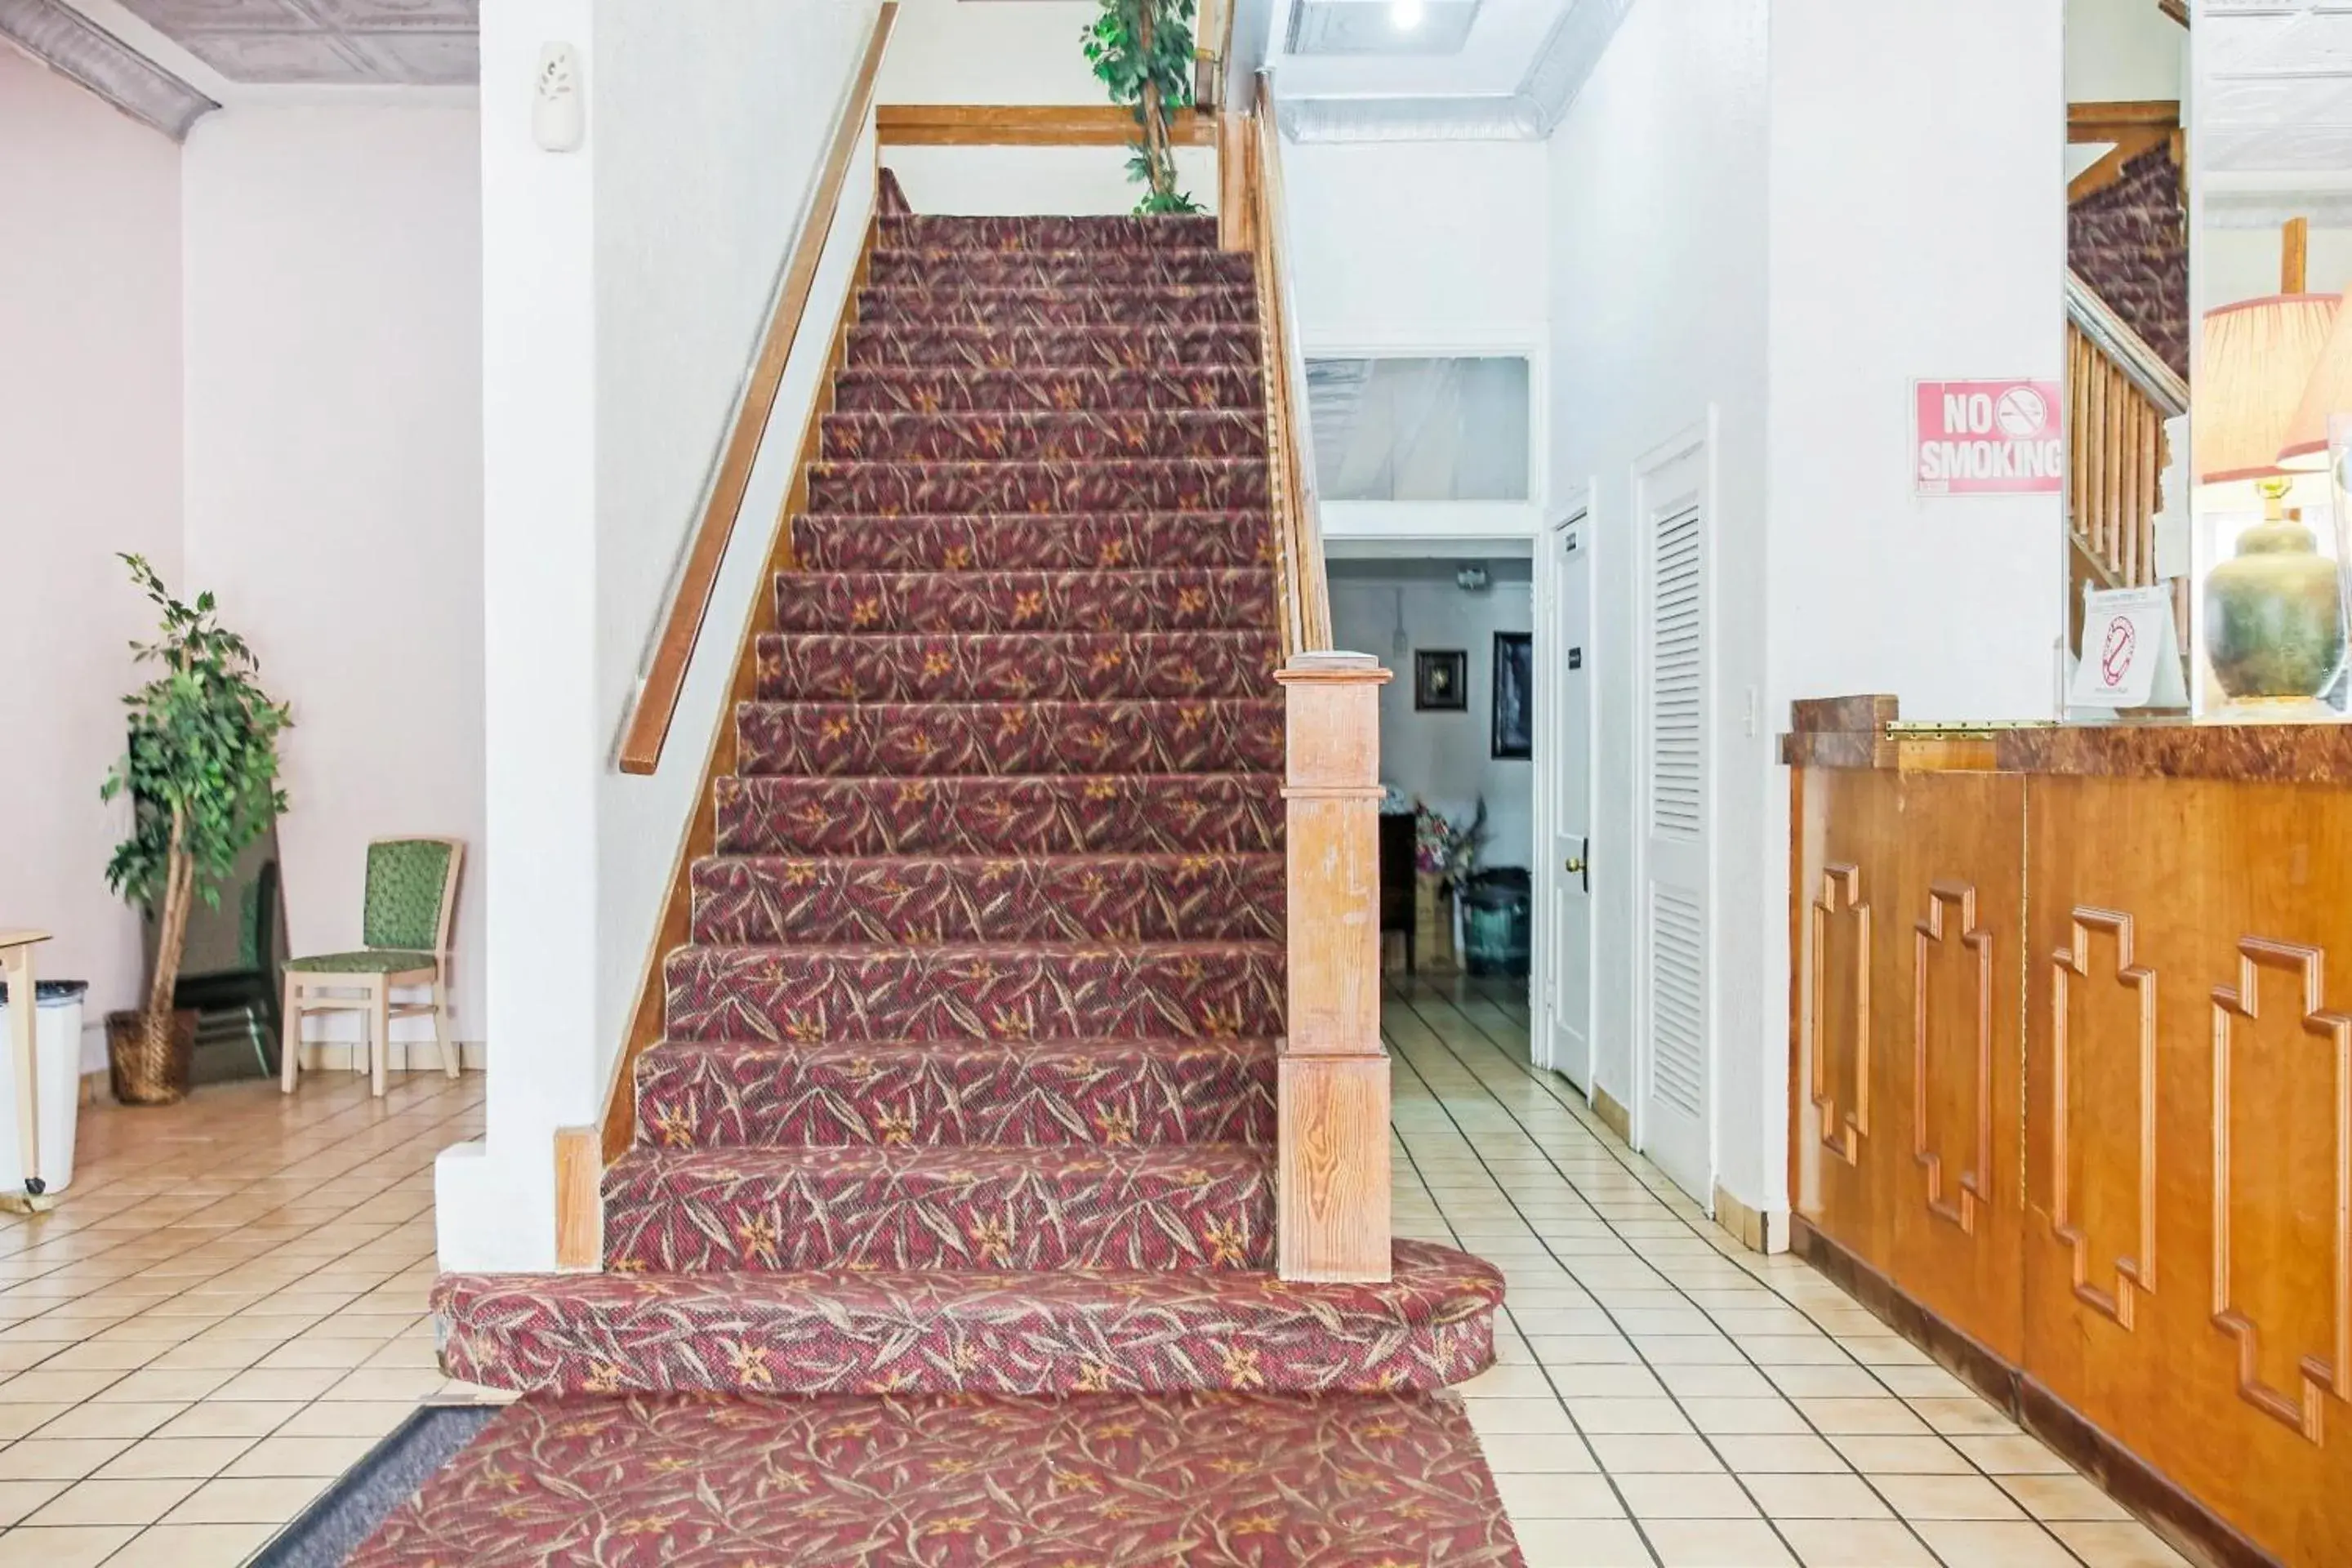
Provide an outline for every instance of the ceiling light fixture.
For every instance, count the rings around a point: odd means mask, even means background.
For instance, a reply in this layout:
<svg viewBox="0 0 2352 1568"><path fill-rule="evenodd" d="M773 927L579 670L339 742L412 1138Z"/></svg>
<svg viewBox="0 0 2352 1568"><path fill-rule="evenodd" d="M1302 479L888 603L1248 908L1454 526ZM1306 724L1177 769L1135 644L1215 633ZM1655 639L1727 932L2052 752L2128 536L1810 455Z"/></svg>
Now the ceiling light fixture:
<svg viewBox="0 0 2352 1568"><path fill-rule="evenodd" d="M1412 31L1419 26L1424 16L1423 0L1391 0L1391 14L1394 26L1401 31Z"/></svg>

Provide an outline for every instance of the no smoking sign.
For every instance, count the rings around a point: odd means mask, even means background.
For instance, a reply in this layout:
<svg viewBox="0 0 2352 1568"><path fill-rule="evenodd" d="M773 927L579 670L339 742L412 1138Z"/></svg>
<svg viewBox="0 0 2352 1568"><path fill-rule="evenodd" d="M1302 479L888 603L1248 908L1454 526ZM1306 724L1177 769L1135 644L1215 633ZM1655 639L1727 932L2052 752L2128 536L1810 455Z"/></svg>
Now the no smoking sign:
<svg viewBox="0 0 2352 1568"><path fill-rule="evenodd" d="M1917 493L1931 496L2058 494L2063 489L2065 457L2061 389L2055 381L2015 380L1915 382L1914 472Z"/></svg>

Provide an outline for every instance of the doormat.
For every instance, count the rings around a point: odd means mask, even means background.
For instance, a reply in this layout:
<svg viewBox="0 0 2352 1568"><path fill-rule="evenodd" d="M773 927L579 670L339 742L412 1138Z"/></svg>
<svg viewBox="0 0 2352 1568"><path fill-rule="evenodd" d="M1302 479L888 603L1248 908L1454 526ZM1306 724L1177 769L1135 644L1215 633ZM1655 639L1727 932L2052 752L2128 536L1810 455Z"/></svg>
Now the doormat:
<svg viewBox="0 0 2352 1568"><path fill-rule="evenodd" d="M418 1490L409 1489L351 1562L355 1568L554 1568L587 1563L613 1568L1522 1568L1522 1560L1463 1406L1450 1395L1272 1396L1202 1393L1024 1399L992 1396L774 1398L676 1395L519 1401Z"/></svg>
<svg viewBox="0 0 2352 1568"><path fill-rule="evenodd" d="M404 1502L483 1430L499 1412L493 1405L422 1406L347 1472L253 1558L247 1568L340 1568L395 1508Z"/></svg>

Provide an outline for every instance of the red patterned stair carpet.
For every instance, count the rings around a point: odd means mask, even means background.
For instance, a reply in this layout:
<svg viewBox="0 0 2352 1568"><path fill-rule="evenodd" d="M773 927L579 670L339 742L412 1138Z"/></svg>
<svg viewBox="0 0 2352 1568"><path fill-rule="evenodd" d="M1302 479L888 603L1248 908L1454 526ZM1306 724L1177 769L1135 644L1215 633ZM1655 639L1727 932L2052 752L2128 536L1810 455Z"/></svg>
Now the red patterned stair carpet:
<svg viewBox="0 0 2352 1568"><path fill-rule="evenodd" d="M605 1173L603 1274L445 1278L434 1295L451 1374L552 1399L633 1395L607 1405L526 1402L386 1530L379 1554L418 1541L446 1560L540 1562L489 1552L466 1522L513 1477L555 1466L572 1498L645 1499L637 1526L716 1531L699 1545L594 1561L725 1561L730 1509L762 1521L763 1562L1333 1563L1507 1561L1508 1534L1457 1410L1425 1394L1487 1365L1500 1276L1466 1254L1401 1242L1388 1285L1291 1286L1274 1276L1276 1040L1284 1024L1283 725L1256 300L1247 256L1217 251L1213 220L885 217L776 603L778 631L759 642L756 698L738 709L739 773L716 783L717 854L692 868L692 942L667 959L667 1034L636 1065L637 1143ZM1331 1509L1389 1519L1357 1493L1393 1468L1402 1498L1430 1490L1429 1530L1360 1553ZM734 1478L693 1502L653 1497L660 1454ZM916 1547L963 1516L961 1475L995 1489L954 1551ZM723 1456L747 1432L769 1469L738 1476ZM523 1481L515 1518L562 1508ZM704 1395L861 1395L815 1404Z"/></svg>

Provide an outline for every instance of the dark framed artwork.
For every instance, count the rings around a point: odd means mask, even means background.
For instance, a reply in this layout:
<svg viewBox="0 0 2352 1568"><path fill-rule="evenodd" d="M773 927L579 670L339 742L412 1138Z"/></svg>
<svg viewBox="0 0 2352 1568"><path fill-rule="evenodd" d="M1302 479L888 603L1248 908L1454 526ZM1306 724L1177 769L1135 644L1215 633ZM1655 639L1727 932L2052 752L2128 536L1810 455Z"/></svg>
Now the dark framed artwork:
<svg viewBox="0 0 2352 1568"><path fill-rule="evenodd" d="M1495 759L1531 760L1533 711L1531 633L1498 632L1494 635L1494 667L1491 756Z"/></svg>
<svg viewBox="0 0 2352 1568"><path fill-rule="evenodd" d="M1416 650L1415 660L1414 707L1418 710L1467 711L1467 650Z"/></svg>

